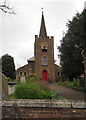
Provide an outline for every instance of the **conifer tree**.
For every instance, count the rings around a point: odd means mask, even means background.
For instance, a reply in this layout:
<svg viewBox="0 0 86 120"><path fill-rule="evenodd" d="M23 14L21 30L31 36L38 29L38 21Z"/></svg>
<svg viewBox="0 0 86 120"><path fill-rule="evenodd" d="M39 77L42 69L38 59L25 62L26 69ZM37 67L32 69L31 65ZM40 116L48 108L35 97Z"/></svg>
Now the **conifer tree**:
<svg viewBox="0 0 86 120"><path fill-rule="evenodd" d="M15 66L13 57L7 54L3 55L1 59L2 59L2 73L7 77L12 78L10 79L15 79L16 75L15 74Z"/></svg>
<svg viewBox="0 0 86 120"><path fill-rule="evenodd" d="M84 73L84 65L83 60L84 62L83 53L82 55L83 52L86 48L86 10L85 8L81 14L77 13L76 16L73 17L72 21L68 21L67 25L68 29L67 33L65 35L62 39L61 42L61 46L58 46L58 48L60 53L59 55L60 59L60 63L62 67L64 75L67 77L71 80L73 80L73 78L77 78L79 76L83 73Z"/></svg>

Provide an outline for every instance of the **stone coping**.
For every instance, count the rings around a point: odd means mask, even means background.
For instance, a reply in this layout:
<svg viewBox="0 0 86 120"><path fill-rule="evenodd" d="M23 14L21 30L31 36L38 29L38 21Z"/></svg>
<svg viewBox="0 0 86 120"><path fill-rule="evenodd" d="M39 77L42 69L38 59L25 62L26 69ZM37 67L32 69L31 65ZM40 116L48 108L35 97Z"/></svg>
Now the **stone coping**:
<svg viewBox="0 0 86 120"><path fill-rule="evenodd" d="M46 100L32 99L34 100L28 99L22 99L8 100L8 99L0 102L0 106L5 107L13 107L11 106L18 107L34 107L32 108L37 107L42 107L45 108L43 107L54 108L82 108L82 109L86 108L86 102L82 101L77 101L63 100Z"/></svg>

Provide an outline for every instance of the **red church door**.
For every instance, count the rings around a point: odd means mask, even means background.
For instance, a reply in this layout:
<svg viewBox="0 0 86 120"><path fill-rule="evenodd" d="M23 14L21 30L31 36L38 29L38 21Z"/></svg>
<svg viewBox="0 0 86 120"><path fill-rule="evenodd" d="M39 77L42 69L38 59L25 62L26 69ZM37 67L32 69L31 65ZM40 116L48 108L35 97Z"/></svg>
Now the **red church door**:
<svg viewBox="0 0 86 120"><path fill-rule="evenodd" d="M42 73L42 79L43 81L47 81L47 71L45 69Z"/></svg>

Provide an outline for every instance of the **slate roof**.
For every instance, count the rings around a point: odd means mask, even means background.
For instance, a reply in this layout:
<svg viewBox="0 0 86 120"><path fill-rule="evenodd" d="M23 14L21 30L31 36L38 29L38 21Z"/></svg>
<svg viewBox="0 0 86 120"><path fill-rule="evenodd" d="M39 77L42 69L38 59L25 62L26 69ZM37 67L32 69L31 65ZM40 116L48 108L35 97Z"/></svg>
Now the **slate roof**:
<svg viewBox="0 0 86 120"><path fill-rule="evenodd" d="M47 33L46 30L44 17L43 12L42 13L41 25L40 30L39 37L47 37Z"/></svg>
<svg viewBox="0 0 86 120"><path fill-rule="evenodd" d="M34 56L30 58L26 61L35 61L35 57Z"/></svg>

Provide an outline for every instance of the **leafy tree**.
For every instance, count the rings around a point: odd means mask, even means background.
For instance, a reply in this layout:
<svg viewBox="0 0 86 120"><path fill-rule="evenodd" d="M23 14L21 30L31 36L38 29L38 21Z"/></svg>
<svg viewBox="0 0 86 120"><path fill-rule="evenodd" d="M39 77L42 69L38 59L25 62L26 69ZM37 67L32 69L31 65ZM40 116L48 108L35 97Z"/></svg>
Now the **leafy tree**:
<svg viewBox="0 0 86 120"><path fill-rule="evenodd" d="M15 66L13 57L7 54L3 55L1 59L2 59L2 72L6 77L10 77L11 79L15 79L16 76L15 71Z"/></svg>
<svg viewBox="0 0 86 120"><path fill-rule="evenodd" d="M61 46L58 47L60 53L59 55L60 59L60 63L63 69L63 71L64 75L70 79L70 80L74 80L72 79L75 78L79 76L80 76L80 74L84 72L84 65L83 63L84 59L82 53L86 48L86 38L85 40L86 36L86 10L85 8L81 14L77 13L76 16L73 17L72 21L68 21L67 25L68 29L67 33L65 35L62 39L61 42Z"/></svg>
<svg viewBox="0 0 86 120"><path fill-rule="evenodd" d="M4 13L15 14L15 13L12 7L11 7L7 4L7 0L5 0L4 3L0 2L0 10L4 12Z"/></svg>

